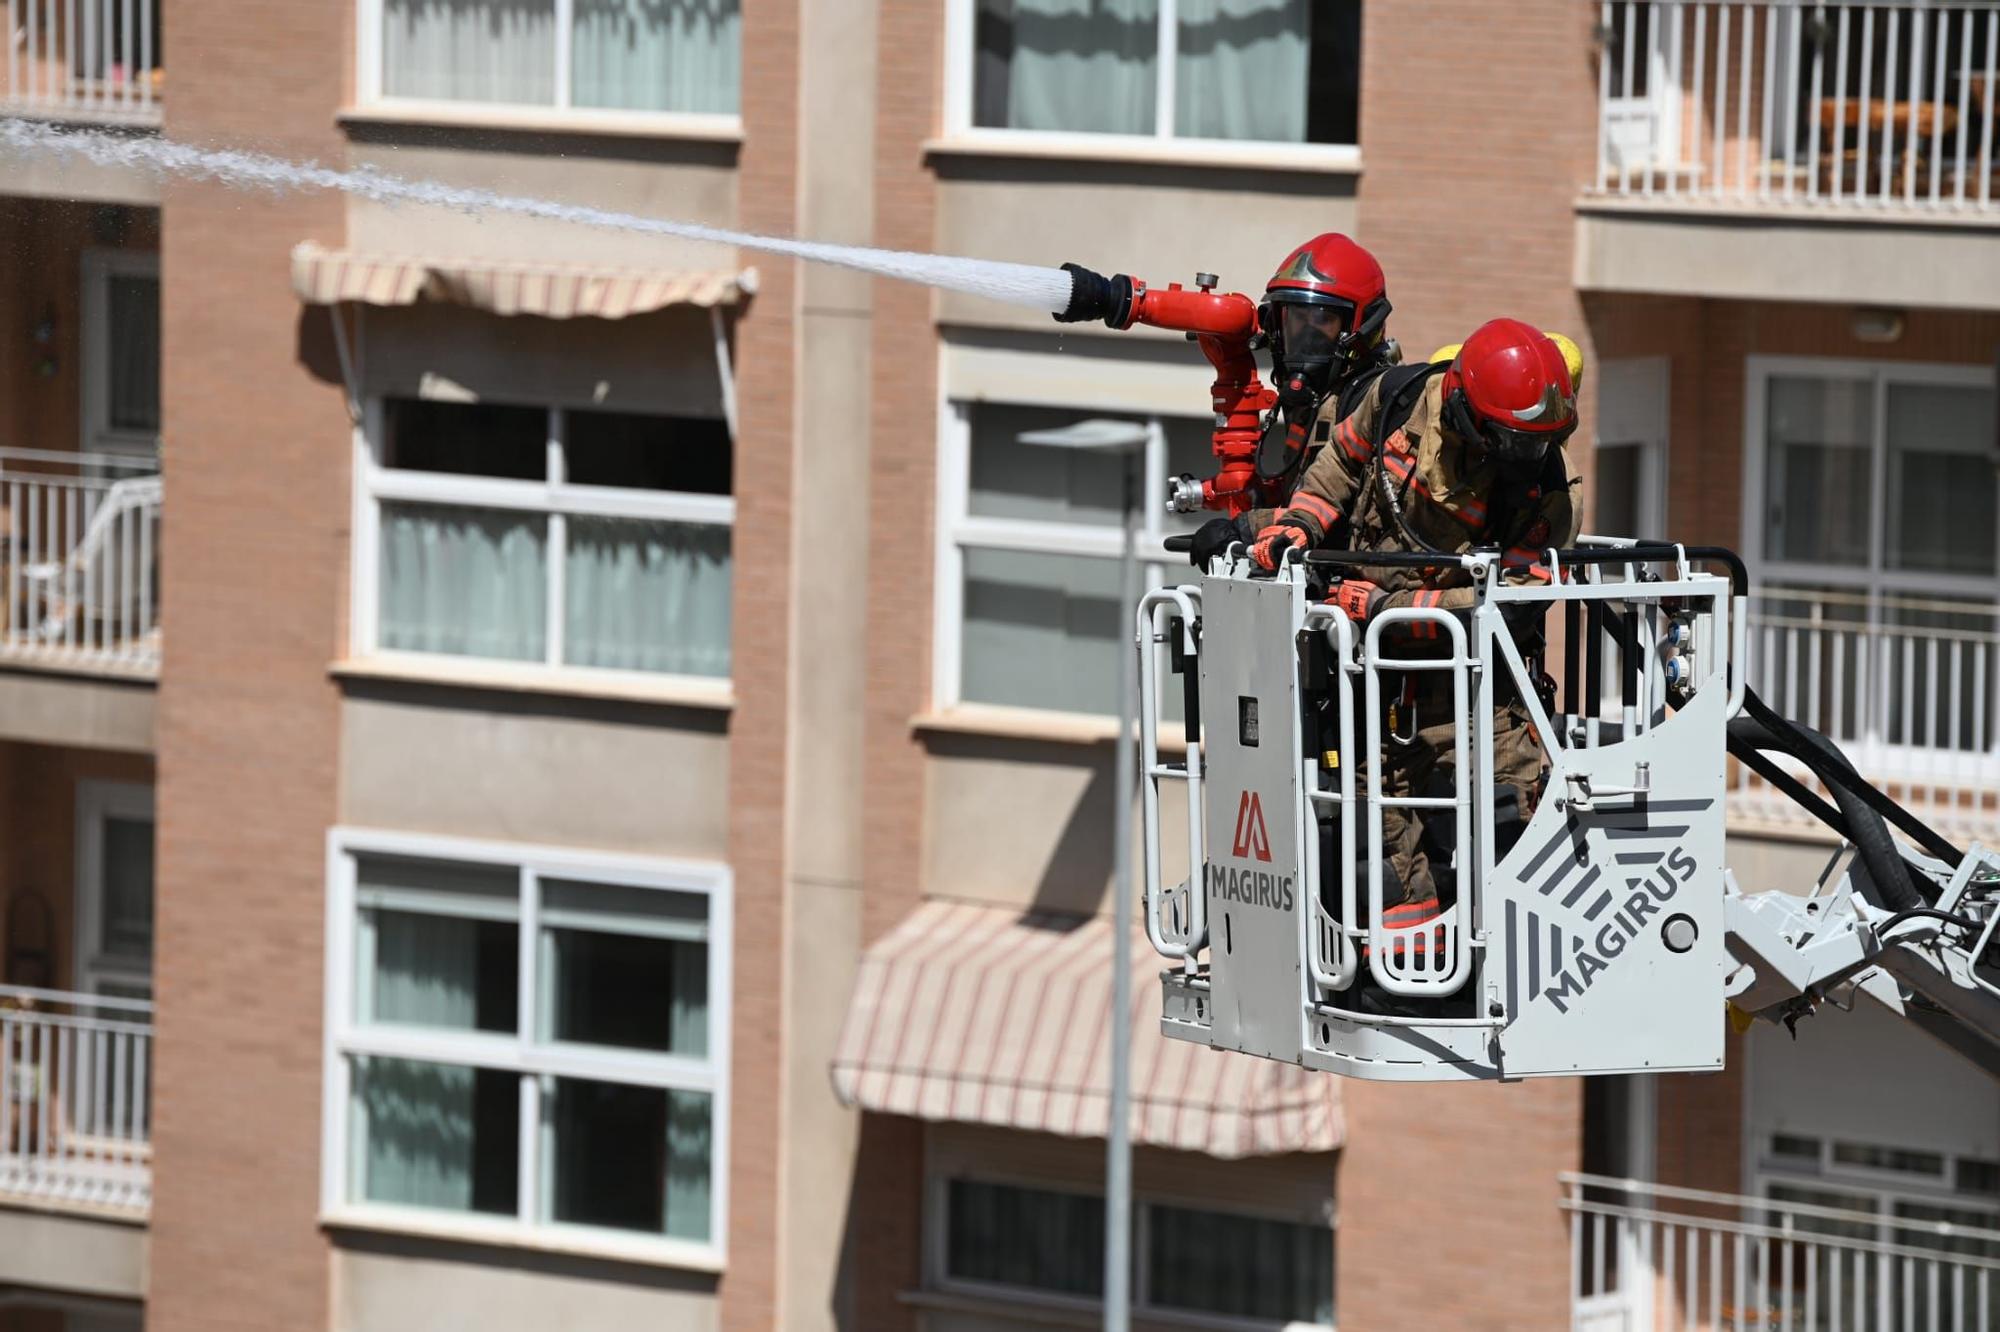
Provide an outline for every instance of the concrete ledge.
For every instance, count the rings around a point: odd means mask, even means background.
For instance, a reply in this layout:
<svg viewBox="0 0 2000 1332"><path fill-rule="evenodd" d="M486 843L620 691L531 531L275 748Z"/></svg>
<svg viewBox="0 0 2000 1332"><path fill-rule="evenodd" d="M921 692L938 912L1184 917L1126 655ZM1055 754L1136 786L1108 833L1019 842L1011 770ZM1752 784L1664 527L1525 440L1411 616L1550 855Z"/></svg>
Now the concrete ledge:
<svg viewBox="0 0 2000 1332"><path fill-rule="evenodd" d="M145 1298L149 1234L144 1220L0 1205L0 1286L17 1286L116 1299L137 1300Z"/></svg>
<svg viewBox="0 0 2000 1332"><path fill-rule="evenodd" d="M158 207L163 199L160 176L138 169L100 166L68 156L48 157L18 150L0 149L0 180L6 181L6 193L15 196L152 207ZM79 128L119 130L124 127L89 124Z"/></svg>
<svg viewBox="0 0 2000 1332"><path fill-rule="evenodd" d="M2000 308L2000 216L1972 226L1965 218L1926 220L1819 213L1722 211L1668 203L1647 212L1631 206L1579 205L1576 227L1575 283L1585 290L1777 301L1799 301L1976 310Z"/></svg>
<svg viewBox="0 0 2000 1332"><path fill-rule="evenodd" d="M156 686L152 681L0 666L0 740L144 753L154 750Z"/></svg>

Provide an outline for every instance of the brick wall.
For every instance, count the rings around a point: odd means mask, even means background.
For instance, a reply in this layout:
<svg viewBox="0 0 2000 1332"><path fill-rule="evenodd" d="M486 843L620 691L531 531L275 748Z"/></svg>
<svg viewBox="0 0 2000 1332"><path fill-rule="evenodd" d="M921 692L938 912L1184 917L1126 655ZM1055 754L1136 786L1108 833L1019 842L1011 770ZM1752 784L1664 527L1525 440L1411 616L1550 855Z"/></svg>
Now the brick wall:
<svg viewBox="0 0 2000 1332"><path fill-rule="evenodd" d="M342 241L343 207L329 196L245 194L178 182L167 189L163 240L164 460L172 491L163 530L165 644L159 702L156 1164L148 1326L166 1332L321 1328L327 1319L327 1244L318 1227L324 839L335 813L336 697L325 668L340 653L349 481L349 435L323 311L303 311L289 289L287 254L297 240ZM201 57L176 63L166 128L174 138L242 144L338 162L344 153L330 112L347 100L352 30L347 0L180 0L169 17L175 48Z"/></svg>
<svg viewBox="0 0 2000 1332"><path fill-rule="evenodd" d="M780 1277L784 1269L779 1211L785 1139L781 1082L784 1067L785 933L789 925L782 827L785 815L790 543L794 528L791 460L795 437L797 271L791 262L759 255L760 289L738 328L739 435L736 444L737 510L733 557L733 684L737 702L731 725L729 846L736 894L728 1265L720 1286L724 1327L744 1330L783 1327ZM742 224L746 229L788 235L796 229L799 18L796 0L752 0L744 5L742 112L745 134L738 181Z"/></svg>
<svg viewBox="0 0 2000 1332"><path fill-rule="evenodd" d="M912 284L877 282L872 337L873 443L869 521L874 539L866 624L870 652L865 695L865 873L864 943L882 936L915 904L920 890L924 812L924 757L909 720L928 706L933 593L938 351L931 293ZM936 178L924 163L921 146L941 126L942 7L927 0L882 0L879 21L879 81L876 133L876 245L927 251L935 246Z"/></svg>

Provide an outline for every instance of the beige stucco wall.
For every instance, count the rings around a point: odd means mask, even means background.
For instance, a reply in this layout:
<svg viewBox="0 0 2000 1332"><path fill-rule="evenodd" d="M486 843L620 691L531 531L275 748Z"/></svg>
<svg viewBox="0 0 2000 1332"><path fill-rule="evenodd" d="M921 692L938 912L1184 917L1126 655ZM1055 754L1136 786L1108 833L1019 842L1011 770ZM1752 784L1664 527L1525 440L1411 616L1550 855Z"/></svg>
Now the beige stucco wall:
<svg viewBox="0 0 2000 1332"><path fill-rule="evenodd" d="M364 1248L337 1247L332 1255L332 1332L399 1332L420 1327L428 1332L589 1332L609 1328L671 1328L679 1332L706 1332L719 1326L719 1308L711 1279L662 1269L524 1254L500 1262L495 1254L371 1237Z"/></svg>
<svg viewBox="0 0 2000 1332"><path fill-rule="evenodd" d="M730 227L736 220L735 144L644 138L461 130L351 123L349 164L416 179L662 218ZM501 214L407 205L386 206L355 198L348 203L347 242L352 249L380 253L543 260L608 267L726 269L736 264L734 249L710 243Z"/></svg>
<svg viewBox="0 0 2000 1332"><path fill-rule="evenodd" d="M1866 218L1847 221L1770 211L1736 214L1663 207L1648 211L1611 207L1578 212L1574 280L1582 290L1700 296L1747 300L1792 301L1808 296L1815 301L1986 311L2000 305L2000 234L1992 225L1893 223Z"/></svg>
<svg viewBox="0 0 2000 1332"><path fill-rule="evenodd" d="M0 671L0 740L146 753L153 749L156 690L152 683L26 671Z"/></svg>
<svg viewBox="0 0 2000 1332"><path fill-rule="evenodd" d="M923 889L927 895L971 900L1012 907L1082 913L1108 909L1112 861L1112 750L1110 744L1031 740L973 734L941 733L932 736L925 768L925 827ZM1178 783L1165 783L1161 803L1163 881L1178 883L1187 873L1185 798ZM1135 848L1141 833L1134 813Z"/></svg>
<svg viewBox="0 0 2000 1332"><path fill-rule="evenodd" d="M355 686L342 703L340 820L347 825L719 860L726 856L725 799L729 757L724 712L423 687Z"/></svg>
<svg viewBox="0 0 2000 1332"><path fill-rule="evenodd" d="M0 1206L0 1287L19 1285L50 1291L122 1299L139 1299L145 1297L148 1233L144 1223Z"/></svg>
<svg viewBox="0 0 2000 1332"><path fill-rule="evenodd" d="M1322 232L1356 230L1355 176L1351 173L1229 170L1175 165L1097 162L1084 163L938 155L938 173L937 251L1054 267L1070 260L1105 273L1126 273L1158 285L1175 281L1191 286L1197 270L1218 274L1222 289L1259 293L1273 270L1299 243ZM943 322L1019 327L1044 332L1052 327L1047 314L945 292L936 301ZM1134 333L1141 337L1178 338L1178 334Z"/></svg>

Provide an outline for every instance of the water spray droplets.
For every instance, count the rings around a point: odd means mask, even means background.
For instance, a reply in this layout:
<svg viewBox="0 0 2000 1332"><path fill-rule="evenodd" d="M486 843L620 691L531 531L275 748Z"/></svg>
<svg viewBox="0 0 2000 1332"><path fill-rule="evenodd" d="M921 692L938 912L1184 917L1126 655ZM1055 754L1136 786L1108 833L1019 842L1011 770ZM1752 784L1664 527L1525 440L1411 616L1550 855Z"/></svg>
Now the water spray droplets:
<svg viewBox="0 0 2000 1332"><path fill-rule="evenodd" d="M1062 310L1070 298L1071 278L1062 269L782 238L400 177L370 168L340 170L237 150L200 148L161 138L114 135L0 117L0 148L82 160L98 165L215 182L235 188L273 191L331 190L377 202L437 207L471 214L500 213L618 231L675 236L847 268L1052 313Z"/></svg>

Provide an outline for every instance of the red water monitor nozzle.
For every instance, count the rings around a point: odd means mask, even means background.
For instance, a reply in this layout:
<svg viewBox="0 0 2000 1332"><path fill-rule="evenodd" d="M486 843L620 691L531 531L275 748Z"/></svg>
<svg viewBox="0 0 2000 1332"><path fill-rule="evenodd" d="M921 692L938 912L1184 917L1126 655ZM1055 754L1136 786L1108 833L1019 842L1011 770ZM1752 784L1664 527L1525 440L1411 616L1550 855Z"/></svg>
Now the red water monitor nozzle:
<svg viewBox="0 0 2000 1332"><path fill-rule="evenodd" d="M1170 504L1181 512L1203 507L1236 515L1277 497L1261 495L1255 462L1262 430L1262 414L1276 403L1276 393L1261 381L1252 349L1259 332L1256 301L1240 293L1216 294L1214 274L1197 274L1197 289L1188 290L1175 283L1159 289L1124 274L1107 277L1075 264L1063 264L1073 279L1069 304L1054 319L1065 324L1100 319L1109 327L1123 331L1138 323L1191 334L1217 372L1211 391L1215 422L1211 446L1220 466L1215 477L1198 484L1171 482Z"/></svg>

